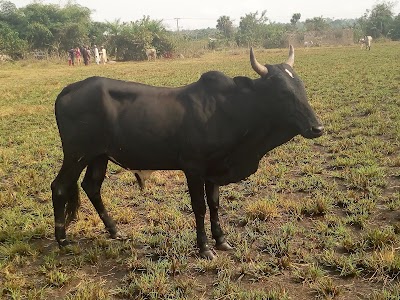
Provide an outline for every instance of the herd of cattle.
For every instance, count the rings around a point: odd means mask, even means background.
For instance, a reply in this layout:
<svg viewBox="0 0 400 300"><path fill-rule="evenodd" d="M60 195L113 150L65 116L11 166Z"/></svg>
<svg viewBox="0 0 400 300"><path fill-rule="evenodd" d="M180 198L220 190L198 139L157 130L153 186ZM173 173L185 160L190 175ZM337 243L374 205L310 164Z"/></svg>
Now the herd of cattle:
<svg viewBox="0 0 400 300"><path fill-rule="evenodd" d="M370 50L371 48L371 43L373 38L370 36L365 35L364 37L359 39L358 43L361 45L361 49L365 48L366 49ZM307 41L303 41L305 42L303 44L305 48L313 47L315 46L319 46L319 44L317 43L315 43L311 40Z"/></svg>
<svg viewBox="0 0 400 300"><path fill-rule="evenodd" d="M207 202L210 212L211 230L216 250L232 250L220 225L218 213L219 205L219 186L241 181L257 171L260 159L269 151L287 142L297 135L310 139L317 138L323 134L324 128L308 102L304 85L294 70L294 49L290 45L288 58L284 64L262 65L256 59L252 48L250 52L250 65L260 78L254 79L243 76L229 77L218 71L210 71L202 74L198 81L178 88L158 87L101 77L92 77L69 85L62 90L55 101L55 113L64 155L62 166L51 186L55 223L55 238L60 246L67 246L66 227L76 216L79 205L79 192L77 182L82 171L87 168L81 185L103 222L112 238L124 238L104 206L100 191L109 160L128 170L182 170L185 174L196 222L197 244L201 258L213 259L216 255L209 245L204 225Z"/></svg>

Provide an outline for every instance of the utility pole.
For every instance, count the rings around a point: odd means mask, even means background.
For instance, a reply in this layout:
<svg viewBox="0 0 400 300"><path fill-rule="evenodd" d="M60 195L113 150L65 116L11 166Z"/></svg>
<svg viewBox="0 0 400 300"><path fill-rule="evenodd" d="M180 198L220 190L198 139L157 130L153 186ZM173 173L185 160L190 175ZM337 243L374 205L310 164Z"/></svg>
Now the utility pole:
<svg viewBox="0 0 400 300"><path fill-rule="evenodd" d="M182 18L173 18L176 20L177 28L177 32L179 32L179 20Z"/></svg>

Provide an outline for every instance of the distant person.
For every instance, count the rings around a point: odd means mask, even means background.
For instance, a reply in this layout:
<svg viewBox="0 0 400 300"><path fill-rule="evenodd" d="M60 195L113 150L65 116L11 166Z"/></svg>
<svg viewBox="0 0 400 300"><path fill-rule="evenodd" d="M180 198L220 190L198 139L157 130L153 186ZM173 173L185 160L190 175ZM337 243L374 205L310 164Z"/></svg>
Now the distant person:
<svg viewBox="0 0 400 300"><path fill-rule="evenodd" d="M102 63L102 50L100 47L99 52L99 63Z"/></svg>
<svg viewBox="0 0 400 300"><path fill-rule="evenodd" d="M87 45L86 49L88 57L88 64L90 64L92 54L91 53L90 47L88 46Z"/></svg>
<svg viewBox="0 0 400 300"><path fill-rule="evenodd" d="M75 53L77 65L80 65L82 60L81 59L81 52L78 46L75 50Z"/></svg>
<svg viewBox="0 0 400 300"><path fill-rule="evenodd" d="M101 49L100 54L101 52L101 61L104 65L107 61L107 54L106 50L102 45Z"/></svg>
<svg viewBox="0 0 400 300"><path fill-rule="evenodd" d="M76 49L72 48L66 52L68 52L68 63L70 67L71 65L74 66L75 62L75 50Z"/></svg>
<svg viewBox="0 0 400 300"><path fill-rule="evenodd" d="M100 62L100 58L99 51L96 45L94 45L94 55L96 64L99 64Z"/></svg>
<svg viewBox="0 0 400 300"><path fill-rule="evenodd" d="M88 64L88 60L89 60L87 51L85 46L81 46L80 50L83 60L85 66L89 65Z"/></svg>

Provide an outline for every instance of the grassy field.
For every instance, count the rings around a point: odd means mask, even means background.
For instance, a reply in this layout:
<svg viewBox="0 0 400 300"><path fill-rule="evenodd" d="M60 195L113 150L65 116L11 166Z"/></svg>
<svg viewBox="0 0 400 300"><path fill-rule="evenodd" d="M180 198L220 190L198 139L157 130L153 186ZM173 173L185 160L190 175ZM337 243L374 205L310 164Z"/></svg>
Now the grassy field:
<svg viewBox="0 0 400 300"><path fill-rule="evenodd" d="M367 299L371 300L400 299L400 43L373 44L371 51L361 51L358 46L350 47L296 49L295 69L305 83L311 104L325 125L326 134L319 139L309 140L299 137L272 151L261 161L259 171L242 182L221 188L221 222L235 251L218 253L218 258L210 262L197 257L194 217L183 173L168 171L154 173L148 182L146 190L141 192L132 174L110 163L102 191L106 206L121 228L130 238L126 241L109 240L99 217L81 190L82 206L77 220L68 228L68 235L76 244L60 250L55 242L50 185L62 163L62 152L53 110L55 98L65 85L92 75L98 75L162 86L179 86L195 81L207 70L220 70L231 76L242 75L254 77L246 50L208 53L197 59L167 60L123 63L101 66L75 67L47 62L22 62L0 65L0 299L316 299ZM258 61L268 63L281 63L287 58L287 50L257 50Z"/></svg>

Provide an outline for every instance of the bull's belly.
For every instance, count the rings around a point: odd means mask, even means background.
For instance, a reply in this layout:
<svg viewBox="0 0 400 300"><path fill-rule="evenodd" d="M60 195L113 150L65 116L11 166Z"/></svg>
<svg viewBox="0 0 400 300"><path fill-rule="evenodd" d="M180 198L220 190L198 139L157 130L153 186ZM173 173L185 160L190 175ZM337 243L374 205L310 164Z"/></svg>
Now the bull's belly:
<svg viewBox="0 0 400 300"><path fill-rule="evenodd" d="M109 159L115 163L126 169L131 170L181 170L182 167L177 160L172 158L166 157L159 157L155 158L144 156L136 156L118 155L112 154L108 154Z"/></svg>
<svg viewBox="0 0 400 300"><path fill-rule="evenodd" d="M150 148L130 148L128 147L125 149L122 148L110 149L107 154L110 160L117 164L126 169L133 170L182 170L182 165L179 159L179 155L176 151L172 151L169 149L161 147L154 146Z"/></svg>

